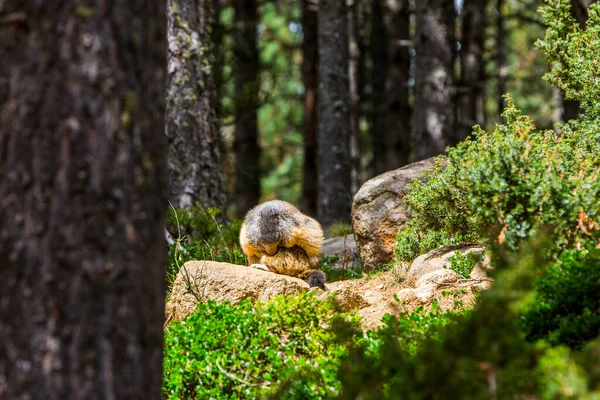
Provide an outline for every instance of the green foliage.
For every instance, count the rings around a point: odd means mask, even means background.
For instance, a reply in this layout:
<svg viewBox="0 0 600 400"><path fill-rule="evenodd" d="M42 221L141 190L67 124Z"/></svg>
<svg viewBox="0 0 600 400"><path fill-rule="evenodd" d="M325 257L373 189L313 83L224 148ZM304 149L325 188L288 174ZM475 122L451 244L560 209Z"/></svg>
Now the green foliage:
<svg viewBox="0 0 600 400"><path fill-rule="evenodd" d="M420 308L399 318L388 315L383 319L384 324L375 331L362 332L358 327L356 318L338 312L333 300L323 302L315 298L314 293L288 297L279 297L268 303L251 304L248 300L234 306L229 303L217 304L212 301L198 306L198 310L184 321L171 323L165 333L165 344L163 394L165 398L208 399L234 398L243 399L259 398L269 394L278 398L317 399L337 397L340 393L339 365L349 343L356 342L376 359L386 377L394 371L386 369L386 349L392 341L408 354L416 353L422 341L435 339L437 330L451 322L451 314L436 311L426 312Z"/></svg>
<svg viewBox="0 0 600 400"><path fill-rule="evenodd" d="M167 267L167 286L170 287L181 266L186 262L192 260L208 260L226 262L237 264L246 264L246 259L239 245L239 237L242 221L237 221L226 223L217 221L221 212L217 209L206 209L197 204L192 207L177 210L173 208L169 209L167 216L167 225L176 243L168 245L166 263Z"/></svg>
<svg viewBox="0 0 600 400"><path fill-rule="evenodd" d="M518 256L498 258L498 271L496 283L492 288L481 293L476 308L470 312L447 316L444 321L429 329L423 337L418 338L414 348L395 335L383 336L375 351L371 350L370 343L357 342L344 357L339 375L343 389L341 398L354 399L395 399L401 392L403 399L424 399L428 398L467 399L497 398L502 399L527 398L556 399L593 399L600 395L597 366L592 368L589 353L578 353L563 347L551 347L541 342L529 342L521 328L521 318L535 303L532 293L536 279L547 267L545 255L552 246L551 241L524 247ZM588 352L599 351L595 347Z"/></svg>
<svg viewBox="0 0 600 400"><path fill-rule="evenodd" d="M281 199L296 204L300 202L301 190L303 150L303 94L304 90L300 65L302 58L301 46L302 40L302 28L300 23L302 10L300 2L287 0L276 2L263 2L258 5L259 23L258 47L260 64L259 88L258 93L260 104L257 115L261 153L259 162L261 169L261 200ZM221 50L223 56L222 65L223 82L220 88L220 117L224 142L229 151L225 152L227 173L223 175L228 186L232 187L231 179L234 175L234 137L231 127L235 122L234 111L235 97L237 93L235 87L235 64L233 48L234 14L233 6L223 3L220 18L224 34Z"/></svg>
<svg viewBox="0 0 600 400"><path fill-rule="evenodd" d="M460 166L451 162L445 169L443 163L443 159L439 157L434 168L425 172L426 183L416 180L408 186L409 192L403 199L412 211L412 219L407 222L404 229L399 232L395 252L398 259L404 261L411 260L420 254L427 252L441 245L476 241L479 237L475 224L468 208L468 195L461 181L459 181L457 171Z"/></svg>
<svg viewBox="0 0 600 400"><path fill-rule="evenodd" d="M448 150L448 166L445 170L438 165L429 175L427 183L415 182L405 199L413 211L413 218L399 235L395 253L400 260L408 260L439 245L482 239L506 244L514 251L522 241L538 232L543 225L554 226L555 247L549 251L554 254L595 240L591 233L599 229L600 204L596 200L600 192L600 141L599 100L597 55L600 51L600 7L596 4L590 7L586 31L582 31L569 12L570 0L548 1L541 11L548 27L545 39L538 41L538 47L545 53L552 65L552 71L545 77L566 92L570 98L580 101L587 114L581 118L561 126L561 137L552 131L538 131L531 119L520 114L509 96L507 100L508 106L503 115L506 122L488 133L476 128L473 139Z"/></svg>
<svg viewBox="0 0 600 400"><path fill-rule="evenodd" d="M166 398L177 399L192 399L259 398L277 389L282 383L286 383L279 391L287 393L286 398L326 398L335 396L339 390L339 382L336 377L337 361L344 350L343 346L335 342L335 337L329 327L334 323L335 307L331 301L323 302L315 298L314 293L290 297L279 297L269 303L252 305L247 299L234 306L229 303L216 304L212 301L206 304L199 304L198 310L184 321L172 323L166 331L165 342L163 393ZM350 319L349 326L356 326Z"/></svg>
<svg viewBox="0 0 600 400"><path fill-rule="evenodd" d="M365 332L363 339L357 342L358 346L363 346L366 352L372 356L377 364L385 364L386 352L385 347L393 343L395 347L399 347L393 351L399 350L408 354L415 354L424 340L437 340L439 329L447 325L456 314L440 311L436 303L434 303L430 311L425 311L423 307L421 306L411 312L402 314L398 317L387 314L382 319L383 325L375 330Z"/></svg>
<svg viewBox="0 0 600 400"><path fill-rule="evenodd" d="M327 228L326 237L338 237L348 235L353 233L353 230L351 222L336 222L332 224Z"/></svg>
<svg viewBox="0 0 600 400"><path fill-rule="evenodd" d="M299 66L302 58L301 47L302 40L301 15L301 3L287 1L278 3L264 2L261 8L262 25L259 45L261 65L263 69L261 76L261 91L265 94L263 104L258 111L258 121L261 134L260 144L263 150L261 170L265 172L264 177L261 181L261 190L264 199L280 199L299 204L301 192L303 149L303 119L304 111L302 97L304 89L301 72Z"/></svg>
<svg viewBox="0 0 600 400"><path fill-rule="evenodd" d="M582 30L570 12L571 0L555 0L547 1L545 6L540 9L545 22L548 26L545 38L537 42L538 47L544 52L552 68L545 78L564 91L568 98L578 100L590 117L598 118L600 110L600 103L598 99L600 95L600 87L598 83L600 76L600 70L598 66L598 55L600 51L600 8L598 4L592 4L588 10L588 18L585 30Z"/></svg>
<svg viewBox="0 0 600 400"><path fill-rule="evenodd" d="M440 165L430 172L427 183L414 182L405 200L413 212L413 218L398 236L396 255L400 260L409 260L440 245L482 239L507 245L509 249L516 250L520 243L536 234L543 226L550 225L554 227L553 236L555 245L551 252L557 254L564 250L595 240L591 233L599 228L596 222L600 216L600 204L595 200L600 194L599 166L600 162L600 129L593 130L589 124L575 122L567 126L560 138L552 131L537 131L530 118L523 116L515 107L511 98L507 97L508 106L503 115L506 122L490 133L477 129L472 140L467 140L454 148L448 148L448 167L444 170Z"/></svg>
<svg viewBox="0 0 600 400"><path fill-rule="evenodd" d="M525 114L531 116L538 127L546 129L550 128L556 120L557 99L555 90L550 83L542 79L543 75L548 72L549 68L544 56L535 48L534 43L544 36L544 22L536 10L544 2L540 0L504 0L501 12L504 17L504 22L505 35L503 35L506 50L506 91L512 94ZM494 124L499 122L501 110L498 109L498 100L503 93L498 93L498 84L496 79L485 79L486 124L485 129L490 130L494 128ZM491 42L497 40L497 27L496 20L498 11L495 2L488 3L485 51L489 54L494 54L498 48L497 43ZM495 77L499 72L496 57L485 57L486 76Z"/></svg>
<svg viewBox="0 0 600 400"><path fill-rule="evenodd" d="M600 250L593 249L588 252L584 251L573 250L563 253L558 261L550 265L544 275L537 280L534 305L530 311L525 315L525 327L530 340L545 338L552 344L564 344L578 348L583 347L586 343L600 334Z"/></svg>
<svg viewBox="0 0 600 400"><path fill-rule="evenodd" d="M466 278L468 278L476 264L483 259L483 253L471 252L464 254L458 250L453 256L449 258L450 265L449 269Z"/></svg>

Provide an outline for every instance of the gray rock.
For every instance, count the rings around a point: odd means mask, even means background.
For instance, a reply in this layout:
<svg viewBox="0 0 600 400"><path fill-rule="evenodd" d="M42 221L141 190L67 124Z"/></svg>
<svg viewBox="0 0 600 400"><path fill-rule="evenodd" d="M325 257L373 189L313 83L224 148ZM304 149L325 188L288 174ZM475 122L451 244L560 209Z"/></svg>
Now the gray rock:
<svg viewBox="0 0 600 400"><path fill-rule="evenodd" d="M446 269L451 265L449 259L456 254L456 252L460 250L464 255L473 252L483 253L485 250L484 246L469 244L465 245L452 245L440 247L418 257L413 261L406 273L408 275L419 277L437 270Z"/></svg>
<svg viewBox="0 0 600 400"><path fill-rule="evenodd" d="M431 158L426 160L411 164L402 168L384 173L366 182L355 195L352 208L352 216L353 230L357 239L358 250L364 266L367 270L387 264L393 260L393 250L398 232L410 218L410 213L403 200L403 196L408 192L406 186L414 180L419 179L423 180L423 171L435 166L435 159Z"/></svg>
<svg viewBox="0 0 600 400"><path fill-rule="evenodd" d="M361 269L361 263L354 235L350 234L349 235L327 239L323 242L323 246L320 255L323 257L335 257L339 259L331 266L335 269L339 269L340 270L345 268L352 269Z"/></svg>
<svg viewBox="0 0 600 400"><path fill-rule="evenodd" d="M451 270L445 269L440 269L423 275L417 280L415 285L417 288L429 286L433 286L436 287L442 284L451 283L455 283L462 277L455 272Z"/></svg>

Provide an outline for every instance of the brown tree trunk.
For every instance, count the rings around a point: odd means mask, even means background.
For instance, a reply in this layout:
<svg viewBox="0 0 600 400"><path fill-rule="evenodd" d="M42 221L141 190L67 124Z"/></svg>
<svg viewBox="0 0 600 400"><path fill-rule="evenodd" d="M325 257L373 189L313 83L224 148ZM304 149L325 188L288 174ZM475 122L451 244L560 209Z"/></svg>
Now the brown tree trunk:
<svg viewBox="0 0 600 400"><path fill-rule="evenodd" d="M374 117L379 120L374 124L380 127L372 133L375 171L376 175L409 164L410 151L411 107L409 99L410 57L409 53L410 45L410 13L408 0L373 0L373 31L374 61L373 80L374 84L373 99Z"/></svg>
<svg viewBox="0 0 600 400"><path fill-rule="evenodd" d="M462 32L460 56L461 67L460 90L459 94L460 102L460 119L459 123L460 135L458 139L462 140L471 134L473 125L484 126L484 89L485 73L483 59L483 54L485 23L485 11L487 4L487 0L466 0L463 5L462 14Z"/></svg>
<svg viewBox="0 0 600 400"><path fill-rule="evenodd" d="M235 68L235 82L236 92L234 100L235 116L235 142L234 146L236 169L235 197L237 217L243 217L247 211L258 203L260 195L260 151L258 141L257 112L259 105L259 55L257 45L257 7L256 0L234 0L235 17L234 46Z"/></svg>
<svg viewBox="0 0 600 400"><path fill-rule="evenodd" d="M371 82L372 88L372 92L370 100L371 107L370 118L370 133L372 146L373 158L372 162L374 175L378 175L386 171L386 152L387 150L384 138L384 134L386 131L386 117L387 113L386 100L386 79L388 62L387 53L387 34L384 22L384 0L372 0L371 19L372 23L370 44L372 56Z"/></svg>
<svg viewBox="0 0 600 400"><path fill-rule="evenodd" d="M318 201L317 216L320 222L326 226L336 221L346 221L350 220L351 198L351 188L350 137L351 132L350 119L350 101L348 69L347 15L345 1L333 0L320 0L318 29L319 33L319 94L318 168Z"/></svg>
<svg viewBox="0 0 600 400"><path fill-rule="evenodd" d="M167 182L166 144L164 129L166 3L137 0L113 0L109 6L101 2L47 2L13 1L0 3L0 245L0 399L160 399L165 284L163 232Z"/></svg>
<svg viewBox="0 0 600 400"><path fill-rule="evenodd" d="M221 159L218 134L218 123L215 112L216 102L215 84L211 73L212 67L212 31L215 18L213 11L214 0L189 1L185 0L168 0L168 82L166 134L169 142L170 198L173 205L182 208L192 206L196 201L205 207L213 207L224 209L226 205L226 195L220 172L220 163Z"/></svg>
<svg viewBox="0 0 600 400"><path fill-rule="evenodd" d="M447 145L456 143L457 137L455 130L455 90L454 67L456 52L455 25L455 13L454 2L443 0L416 1L416 32L414 45L416 54L415 67L414 131L413 146L416 161L443 153Z"/></svg>
<svg viewBox="0 0 600 400"><path fill-rule="evenodd" d="M351 118L350 125L351 130L350 139L351 182L351 192L356 193L359 187L361 172L360 126L360 105L361 99L360 92L361 60L360 47L359 42L360 42L358 22L358 0L347 0L347 10L349 57L348 69L350 97L351 101L350 106L350 114Z"/></svg>
<svg viewBox="0 0 600 400"><path fill-rule="evenodd" d="M302 66L303 80L305 88L304 107L304 157L303 176L302 211L311 216L316 216L317 212L317 138L318 118L317 114L318 96L318 23L318 6L310 0L303 0L303 57Z"/></svg>

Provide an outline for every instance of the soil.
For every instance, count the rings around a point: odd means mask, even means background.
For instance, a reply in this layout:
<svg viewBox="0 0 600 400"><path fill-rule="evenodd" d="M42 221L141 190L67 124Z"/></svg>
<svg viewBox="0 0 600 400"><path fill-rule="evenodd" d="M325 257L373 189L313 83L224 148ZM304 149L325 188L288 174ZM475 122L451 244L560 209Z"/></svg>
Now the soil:
<svg viewBox="0 0 600 400"><path fill-rule="evenodd" d="M426 311L430 309L436 300L440 310L445 311L457 310L467 307L472 307L475 303L477 292L481 290L478 283L461 283L441 285L433 290L433 296L426 299L420 299L413 296L403 300L397 299L397 294L403 289L415 289L416 278L400 280L398 270L393 269L370 278L341 281L328 283L326 292L335 292L343 306L349 306L362 318L363 328L372 329L380 325L382 317L388 313L395 315L413 311L419 307L423 307ZM344 301L350 295L364 300Z"/></svg>

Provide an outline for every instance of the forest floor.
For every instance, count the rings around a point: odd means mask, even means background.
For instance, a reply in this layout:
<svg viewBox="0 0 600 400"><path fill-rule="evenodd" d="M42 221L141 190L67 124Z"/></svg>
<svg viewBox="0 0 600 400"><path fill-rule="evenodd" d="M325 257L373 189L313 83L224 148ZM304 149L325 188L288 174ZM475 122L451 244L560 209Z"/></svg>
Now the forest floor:
<svg viewBox="0 0 600 400"><path fill-rule="evenodd" d="M466 307L472 307L475 303L477 292L481 290L477 284L452 284L442 285L419 292L415 287L416 279L410 277L403 280L399 278L398 267L368 278L337 281L326 284L327 291L321 296L325 297L329 293L336 293L338 299L342 305L358 308L356 314L361 317L363 328L372 329L382 324L381 319L387 313L394 315L411 312L420 307L429 310L435 305L438 310L443 311L461 310Z"/></svg>

